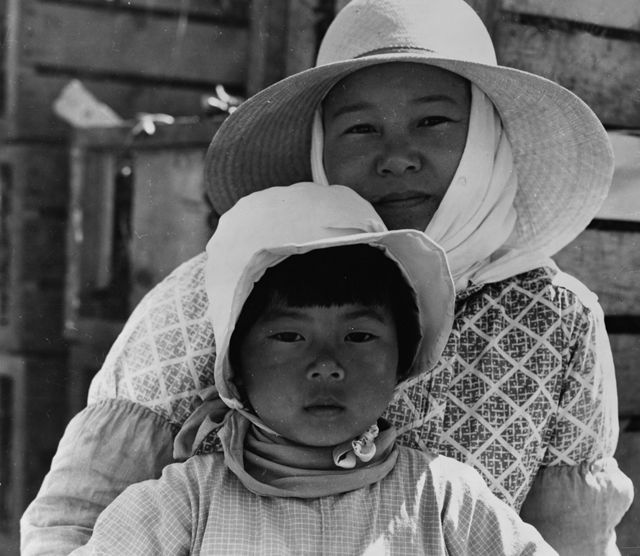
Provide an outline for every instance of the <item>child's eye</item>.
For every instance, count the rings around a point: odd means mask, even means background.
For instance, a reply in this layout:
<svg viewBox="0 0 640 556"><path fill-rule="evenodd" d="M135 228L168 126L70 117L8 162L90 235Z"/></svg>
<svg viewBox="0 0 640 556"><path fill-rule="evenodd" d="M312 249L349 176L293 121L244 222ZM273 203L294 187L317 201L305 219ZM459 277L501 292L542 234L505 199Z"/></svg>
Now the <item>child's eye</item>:
<svg viewBox="0 0 640 556"><path fill-rule="evenodd" d="M277 341L289 343L304 341L304 337L300 334L296 332L279 332L272 335L268 337Z"/></svg>
<svg viewBox="0 0 640 556"><path fill-rule="evenodd" d="M426 127L431 127L436 126L440 124L446 123L451 121L451 119L445 116L430 116L421 120L420 125Z"/></svg>
<svg viewBox="0 0 640 556"><path fill-rule="evenodd" d="M364 343L373 340L376 336L370 333L364 332L349 332L345 337L346 342L360 343Z"/></svg>
<svg viewBox="0 0 640 556"><path fill-rule="evenodd" d="M362 134L371 133L375 132L375 128L370 124L357 124L350 127L345 130L345 134Z"/></svg>

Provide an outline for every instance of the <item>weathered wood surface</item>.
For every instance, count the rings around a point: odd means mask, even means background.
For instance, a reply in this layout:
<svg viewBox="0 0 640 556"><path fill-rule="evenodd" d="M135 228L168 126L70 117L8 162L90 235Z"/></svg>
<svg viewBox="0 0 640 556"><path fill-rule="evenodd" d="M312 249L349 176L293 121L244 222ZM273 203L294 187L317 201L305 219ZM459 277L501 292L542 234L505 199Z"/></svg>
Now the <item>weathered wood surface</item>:
<svg viewBox="0 0 640 556"><path fill-rule="evenodd" d="M495 27L495 39L499 63L535 73L556 81L574 92L590 105L606 126L640 127L640 90L637 85L640 72L640 42L600 37L584 31L568 31L551 28L547 29L510 22L501 22Z"/></svg>
<svg viewBox="0 0 640 556"><path fill-rule="evenodd" d="M249 7L252 0L190 0L186 1L180 0L129 0L125 3L116 4L111 0L73 0L78 4L85 4L112 10L119 9L126 9L152 11L168 13L188 18L209 17L231 22L246 22L248 18ZM45 0L54 3L60 0Z"/></svg>
<svg viewBox="0 0 640 556"><path fill-rule="evenodd" d="M131 136L132 124L111 128L78 131L73 142L71 202L72 210L68 249L68 265L65 310L65 333L67 337L84 341L88 340L85 329L100 321L118 326L145 293L177 266L203 249L211 234L212 224L204 186L203 159L210 140L224 118L217 117L201 121L182 118L172 125L159 125L154 136ZM133 173L130 208L117 207L116 174L123 165L123 156L127 156ZM114 237L114 221L122 221L122 210L129 211L125 246L117 246ZM127 277L120 276L114 255L118 249L125 249L126 253L117 253L127 259ZM124 304L122 310L115 308L113 296L117 296ZM123 279L127 283L116 286L115 281Z"/></svg>
<svg viewBox="0 0 640 556"><path fill-rule="evenodd" d="M609 336L615 364L618 391L619 411L620 416L640 416L640 335L628 334L610 334Z"/></svg>
<svg viewBox="0 0 640 556"><path fill-rule="evenodd" d="M31 10L25 10L21 21L18 63L42 69L79 72L112 76L154 79L163 81L174 80L235 84L243 84L248 49L246 28L199 21L187 21L183 23L180 19L150 15L142 16L125 10L121 11L92 9L90 5L61 4L25 0L33 3Z"/></svg>
<svg viewBox="0 0 640 556"><path fill-rule="evenodd" d="M563 19L606 27L640 31L640 3L636 0L616 0L612 2L608 2L601 0L501 0L501 9L524 14Z"/></svg>
<svg viewBox="0 0 640 556"><path fill-rule="evenodd" d="M18 531L20 517L36 493L49 466L67 421L65 386L66 358L61 356L34 357L30 356L18 356L0 352L0 397L2 401L3 425L1 435L0 480L2 484L0 491L0 505L4 510L0 516L0 529L5 536Z"/></svg>
<svg viewBox="0 0 640 556"><path fill-rule="evenodd" d="M587 229L579 237L553 257L561 269L577 277L599 296L600 302L606 315L640 315L640 232Z"/></svg>
<svg viewBox="0 0 640 556"><path fill-rule="evenodd" d="M288 2L281 0L277 3L270 0L251 0L249 36L249 50L246 80L246 89L248 96L255 93L285 76L285 52L287 37L286 27L288 14Z"/></svg>
<svg viewBox="0 0 640 556"><path fill-rule="evenodd" d="M134 156L134 172L135 180L133 206L131 254L132 272L132 289L129 302L133 308L147 292L180 264L203 250L212 233L208 220L209 212L203 181L204 148L194 149L138 151Z"/></svg>
<svg viewBox="0 0 640 556"><path fill-rule="evenodd" d="M319 26L323 21L322 5L327 2L323 0L307 0L303 2L296 0L289 0L289 7L287 21L286 53L285 70L286 76L313 67L321 37L319 35Z"/></svg>
<svg viewBox="0 0 640 556"><path fill-rule="evenodd" d="M203 114L203 96L214 94L214 86L221 83L234 92L244 92L249 73L249 0L241 0L237 5L227 0L178 2L166 0L135 0L125 3L102 0L55 1L49 0L21 0L12 2L7 14L7 32L4 61L6 95L0 130L8 140L49 140L69 136L70 126L55 115L51 106L70 79L79 79L96 98L109 106L124 119L133 118L138 112L167 113L176 117Z"/></svg>
<svg viewBox="0 0 640 556"><path fill-rule="evenodd" d="M0 145L0 350L12 350L27 349L33 352L60 351L63 347L61 339L63 288L65 258L64 253L66 231L67 189L66 154L63 148L15 145Z"/></svg>
<svg viewBox="0 0 640 556"><path fill-rule="evenodd" d="M623 420L616 454L616 458L622 471L631 479L636 489L636 495L631 507L616 529L617 537L617 544L622 556L638 556L638 532L640 528L640 500L637 494L638 485L640 485L640 443L640 433L635 422L630 430L623 430L626 424Z"/></svg>

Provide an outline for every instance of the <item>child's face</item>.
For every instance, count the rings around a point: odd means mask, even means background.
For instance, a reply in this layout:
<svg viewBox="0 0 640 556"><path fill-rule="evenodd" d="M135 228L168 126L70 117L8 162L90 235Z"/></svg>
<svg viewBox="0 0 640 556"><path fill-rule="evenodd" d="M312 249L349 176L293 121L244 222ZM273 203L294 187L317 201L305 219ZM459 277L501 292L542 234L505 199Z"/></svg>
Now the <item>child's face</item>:
<svg viewBox="0 0 640 556"><path fill-rule="evenodd" d="M390 229L412 228L424 230L433 216L449 186L457 168L465 146L470 112L470 85L461 77L436 67L407 63L391 63L374 66L358 71L342 80L332 89L323 102L323 121L325 137L323 160L328 182L349 186L370 202Z"/></svg>
<svg viewBox="0 0 640 556"><path fill-rule="evenodd" d="M390 402L397 381L398 347L395 324L389 308L349 303L342 306L320 307L299 307L277 306L266 309L240 343L238 377L254 410L267 425L286 438L310 446L333 446L358 436L377 420Z"/></svg>

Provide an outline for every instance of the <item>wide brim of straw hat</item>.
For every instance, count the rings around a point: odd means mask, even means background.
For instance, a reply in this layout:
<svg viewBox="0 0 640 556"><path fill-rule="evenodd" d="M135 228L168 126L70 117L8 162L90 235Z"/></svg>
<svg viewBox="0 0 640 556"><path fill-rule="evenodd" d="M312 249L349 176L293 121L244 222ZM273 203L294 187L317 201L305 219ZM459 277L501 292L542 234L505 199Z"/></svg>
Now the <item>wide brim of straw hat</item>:
<svg viewBox="0 0 640 556"><path fill-rule="evenodd" d="M518 178L518 189L514 203L519 217L509 246L553 254L574 239L594 217L608 192L613 171L613 153L605 130L593 111L578 97L557 83L527 72L511 68L436 56L429 51L409 49L370 55L321 65L291 76L265 89L244 102L222 125L212 140L205 160L205 177L209 196L216 212L222 214L244 195L271 186L281 186L311 179L310 152L313 115L323 98L337 82L356 71L373 65L392 62L408 62L432 65L455 73L476 84L495 105L510 141Z"/></svg>

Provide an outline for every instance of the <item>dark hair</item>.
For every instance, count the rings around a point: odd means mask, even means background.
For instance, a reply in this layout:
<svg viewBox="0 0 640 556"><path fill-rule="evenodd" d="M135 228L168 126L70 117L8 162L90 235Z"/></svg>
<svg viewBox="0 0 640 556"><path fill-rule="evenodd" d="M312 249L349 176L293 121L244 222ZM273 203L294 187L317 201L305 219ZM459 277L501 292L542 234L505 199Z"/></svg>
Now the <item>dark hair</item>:
<svg viewBox="0 0 640 556"><path fill-rule="evenodd" d="M407 373L414 358L421 335L418 318L418 312L414 294L396 263L384 254L381 249L367 245L352 245L319 249L303 254L291 256L275 266L268 269L256 284L246 301L239 317L230 344L230 356L233 367L237 361L237 349L249 329L268 308L281 306L298 307L325 307L355 303L371 306L384 306L391 310L397 331L399 358L398 375L400 379Z"/></svg>

